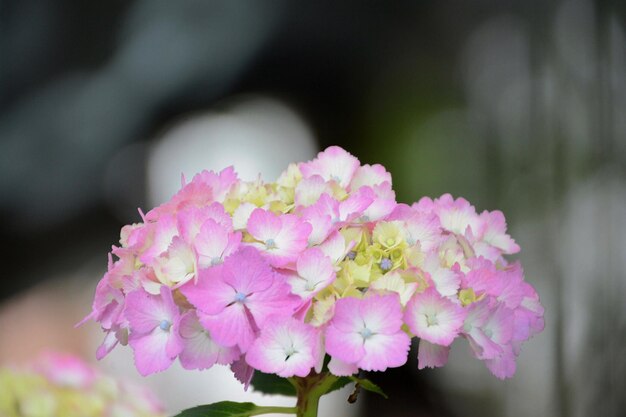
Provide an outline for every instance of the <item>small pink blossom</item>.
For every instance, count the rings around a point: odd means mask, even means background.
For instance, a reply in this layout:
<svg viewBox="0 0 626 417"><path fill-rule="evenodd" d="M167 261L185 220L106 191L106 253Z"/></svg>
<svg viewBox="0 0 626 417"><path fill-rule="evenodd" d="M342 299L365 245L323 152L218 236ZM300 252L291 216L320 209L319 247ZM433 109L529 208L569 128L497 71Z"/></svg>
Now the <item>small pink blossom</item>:
<svg viewBox="0 0 626 417"><path fill-rule="evenodd" d="M449 231L463 236L469 228L474 235L480 235L482 231L483 222L481 221L474 208L468 201L463 198L459 198L454 200L450 194L445 194L434 201L435 208L435 212L438 216L440 220L442 228Z"/></svg>
<svg viewBox="0 0 626 417"><path fill-rule="evenodd" d="M302 179L295 188L295 204L299 207L306 207L312 205L318 201L320 196L325 193L328 194L332 194L332 188L320 175L314 175L310 177Z"/></svg>
<svg viewBox="0 0 626 417"><path fill-rule="evenodd" d="M307 376L316 365L322 360L319 330L294 318L286 318L275 317L266 322L261 331L260 335L255 341L246 354L246 362L253 367L265 373L274 373L282 377L298 376L303 377Z"/></svg>
<svg viewBox="0 0 626 417"><path fill-rule="evenodd" d="M205 268L222 263L226 258L237 250L242 239L242 235L240 232L232 233L227 228L211 219L207 219L204 223L201 228L194 241L194 246L198 259L198 264L200 268Z"/></svg>
<svg viewBox="0 0 626 417"><path fill-rule="evenodd" d="M367 165L368 164L358 167L354 175L350 184L350 189L352 192L357 191L360 187L365 186L371 187L385 183L391 185L392 181L391 175L381 164Z"/></svg>
<svg viewBox="0 0 626 417"><path fill-rule="evenodd" d="M444 346L449 346L459 333L460 329L462 328L466 313L463 307L442 296L432 287L421 293L416 293L408 303L405 311L404 320L412 332L421 339L427 340L432 343Z"/></svg>
<svg viewBox="0 0 626 417"><path fill-rule="evenodd" d="M130 325L131 332L129 338L129 343L134 350L136 366L141 375L145 376L168 368L183 348L183 344L178 333L179 309L174 302L171 290L162 285L160 295L152 295L142 290L134 291L127 295L125 313Z"/></svg>
<svg viewBox="0 0 626 417"><path fill-rule="evenodd" d="M486 211L480 214L480 219L483 223L481 240L507 254L514 254L520 251L520 247L515 242L506 232L507 227L505 218L502 212L498 210L490 212Z"/></svg>
<svg viewBox="0 0 626 417"><path fill-rule="evenodd" d="M299 167L304 177L308 178L314 175L318 175L327 181L334 181L343 188L347 188L360 164L357 158L356 158L341 148L336 146L331 146L318 154L317 158L312 161L306 163L302 163Z"/></svg>
<svg viewBox="0 0 626 417"><path fill-rule="evenodd" d="M467 338L476 357L480 359L493 359L502 355L506 345L510 343L513 337L515 316L513 310L507 308L503 305L490 306L490 299L486 298L481 301L474 303L468 307L468 313L463 326L463 333Z"/></svg>
<svg viewBox="0 0 626 417"><path fill-rule="evenodd" d="M397 367L403 365L406 361L411 339L402 330L402 310L399 297L396 293L386 295L372 295L363 299L347 298L339 299L335 306L334 315L328 326L326 333L326 349L329 354L343 362L356 364L359 368L370 371L383 371L389 367Z"/></svg>
<svg viewBox="0 0 626 417"><path fill-rule="evenodd" d="M311 298L317 293L330 284L335 278L335 273L332 260L328 257L318 248L312 248L303 252L298 259L296 265L297 274L292 274L288 281L291 286L293 293L299 295L302 299L307 300Z"/></svg>
<svg viewBox="0 0 626 417"><path fill-rule="evenodd" d="M259 328L269 316L276 314L289 316L293 314L298 302L297 297L290 295L289 286L280 280L278 276L255 249L251 247L245 247L226 259L224 263L213 268L201 270L197 284L189 284L181 288L184 295L202 314L200 320L204 327L208 329L216 342L227 347L237 346L244 353L253 341Z"/></svg>
<svg viewBox="0 0 626 417"><path fill-rule="evenodd" d="M307 246L307 241L312 229L310 224L303 221L297 216L289 214L279 216L271 212L259 208L253 211L248 222L248 231L258 242L254 244L268 259L273 266L279 267L283 267L296 260L298 256Z"/></svg>

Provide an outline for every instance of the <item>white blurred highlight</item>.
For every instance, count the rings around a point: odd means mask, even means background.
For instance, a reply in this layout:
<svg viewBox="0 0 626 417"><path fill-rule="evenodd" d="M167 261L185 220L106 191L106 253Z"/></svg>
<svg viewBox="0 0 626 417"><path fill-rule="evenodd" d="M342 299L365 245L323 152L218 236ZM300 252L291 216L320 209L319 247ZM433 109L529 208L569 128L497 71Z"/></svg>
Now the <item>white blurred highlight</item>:
<svg viewBox="0 0 626 417"><path fill-rule="evenodd" d="M220 170L233 164L241 179L254 180L260 173L266 181L273 181L287 166L290 162L305 161L315 156L317 149L313 136L309 128L300 116L288 106L276 100L257 96L234 100L220 112L210 112L192 117L174 126L166 132L150 152L148 167L148 199L151 205L157 205L169 199L180 187L181 172L189 180L197 173L205 169Z"/></svg>

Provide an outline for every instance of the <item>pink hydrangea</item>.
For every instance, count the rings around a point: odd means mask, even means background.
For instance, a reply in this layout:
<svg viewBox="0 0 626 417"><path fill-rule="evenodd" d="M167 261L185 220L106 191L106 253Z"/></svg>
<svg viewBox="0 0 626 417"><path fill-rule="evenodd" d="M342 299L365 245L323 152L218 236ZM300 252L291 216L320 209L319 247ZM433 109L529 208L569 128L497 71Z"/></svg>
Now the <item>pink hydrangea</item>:
<svg viewBox="0 0 626 417"><path fill-rule="evenodd" d="M205 171L182 183L181 188L169 201L141 216L143 222L122 227L119 246L112 248L107 271L96 289L91 313L85 318L98 321L106 335L96 354L100 359L117 346L129 344L134 351L137 368L144 375L164 370L177 359L185 369L205 369L217 364L227 365L247 387L255 371L298 377L321 371L324 357L331 357L325 372L346 375L400 366L406 362L412 337L418 338L418 368L444 366L452 343L460 341L499 378L512 377L523 342L544 329L543 308L533 287L525 281L521 264L506 258L520 249L508 232L505 217L499 210L478 212L467 200L446 194L436 198L424 197L414 204L398 204L389 173L382 165L362 165L356 157L335 145L319 153L313 160L290 165L274 182L240 180L232 167L219 172Z"/></svg>

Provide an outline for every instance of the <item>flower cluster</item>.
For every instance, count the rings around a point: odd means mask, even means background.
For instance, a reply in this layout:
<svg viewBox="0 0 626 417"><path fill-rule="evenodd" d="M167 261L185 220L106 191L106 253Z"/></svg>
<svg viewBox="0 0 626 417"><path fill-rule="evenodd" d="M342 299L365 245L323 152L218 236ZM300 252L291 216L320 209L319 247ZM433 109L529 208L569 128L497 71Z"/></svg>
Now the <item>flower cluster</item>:
<svg viewBox="0 0 626 417"><path fill-rule="evenodd" d="M73 356L50 353L43 356L30 366L22 368L8 368L0 369L0 415L7 417L109 417L117 416L138 417L164 417L163 408L150 392L134 385L117 381L101 373L81 360Z"/></svg>
<svg viewBox="0 0 626 417"><path fill-rule="evenodd" d="M447 361L450 345L458 338L466 339L472 352L499 378L512 377L521 343L543 329L543 310L536 291L524 281L522 267L503 258L520 250L507 233L505 219L500 211L478 213L466 200L445 195L436 199L424 198L412 205L396 203L390 175L382 165L361 165L358 159L339 147L330 147L311 161L290 165L274 183L240 180L231 167L218 173L207 171L198 174L166 203L142 215L144 222L123 227L119 247L113 247L107 271L97 288L91 318L99 322L107 334L96 355L101 358L119 343L132 346L138 371L144 375L167 369L177 357L186 369L206 369L215 364L229 365L245 384L256 370L285 377L307 375L314 369L320 371L326 355L331 357L328 368L335 375L351 375L361 370L380 371L406 363L412 337L419 337L418 368L443 366Z"/></svg>

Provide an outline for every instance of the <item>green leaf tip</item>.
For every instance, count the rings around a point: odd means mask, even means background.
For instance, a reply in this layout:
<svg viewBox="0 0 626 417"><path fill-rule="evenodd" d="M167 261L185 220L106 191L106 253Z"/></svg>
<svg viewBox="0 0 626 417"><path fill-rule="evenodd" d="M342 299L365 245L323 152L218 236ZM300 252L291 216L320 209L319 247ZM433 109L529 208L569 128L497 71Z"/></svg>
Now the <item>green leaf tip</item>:
<svg viewBox="0 0 626 417"><path fill-rule="evenodd" d="M380 395L386 399L388 399L388 397L382 389L377 385L368 379L364 378L359 378L355 376L348 377L362 388L368 391L376 393Z"/></svg>
<svg viewBox="0 0 626 417"><path fill-rule="evenodd" d="M252 388L256 391L266 394L273 394L297 397L296 387L286 378L282 378L274 374L266 374L255 370L251 383Z"/></svg>
<svg viewBox="0 0 626 417"><path fill-rule="evenodd" d="M247 402L241 403L228 401L199 406L185 410L173 417L247 417L271 413L288 414L295 414L297 410L293 407L282 407L258 406L253 403Z"/></svg>

